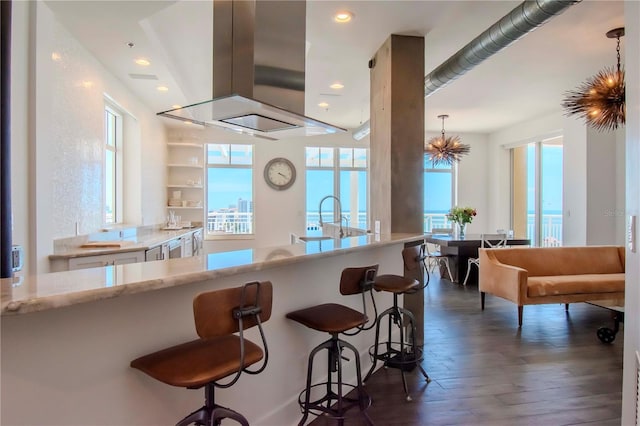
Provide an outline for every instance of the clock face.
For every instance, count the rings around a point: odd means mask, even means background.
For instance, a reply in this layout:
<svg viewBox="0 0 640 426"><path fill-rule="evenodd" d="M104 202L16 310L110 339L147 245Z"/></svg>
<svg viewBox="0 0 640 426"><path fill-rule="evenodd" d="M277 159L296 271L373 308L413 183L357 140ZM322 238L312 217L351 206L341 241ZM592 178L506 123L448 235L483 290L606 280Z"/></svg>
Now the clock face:
<svg viewBox="0 0 640 426"><path fill-rule="evenodd" d="M296 171L294 165L288 160L284 158L275 158L268 162L264 171L264 176L266 181L269 186L277 190L283 190L288 188L293 185L296 177Z"/></svg>

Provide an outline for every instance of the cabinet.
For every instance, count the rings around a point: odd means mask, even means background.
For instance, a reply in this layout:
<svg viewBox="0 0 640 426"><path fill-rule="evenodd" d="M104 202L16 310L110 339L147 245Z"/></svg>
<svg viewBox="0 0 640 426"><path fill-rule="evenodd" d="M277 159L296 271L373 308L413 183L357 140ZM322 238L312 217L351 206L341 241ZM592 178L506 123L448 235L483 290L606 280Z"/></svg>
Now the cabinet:
<svg viewBox="0 0 640 426"><path fill-rule="evenodd" d="M117 265L141 262L145 261L145 254L143 250L139 251L111 254L70 258L68 262L68 269L72 270L97 267L101 267L113 265Z"/></svg>
<svg viewBox="0 0 640 426"><path fill-rule="evenodd" d="M167 210L173 210L184 221L203 221L205 177L204 156L204 144L182 139L172 139L167 145L168 151Z"/></svg>

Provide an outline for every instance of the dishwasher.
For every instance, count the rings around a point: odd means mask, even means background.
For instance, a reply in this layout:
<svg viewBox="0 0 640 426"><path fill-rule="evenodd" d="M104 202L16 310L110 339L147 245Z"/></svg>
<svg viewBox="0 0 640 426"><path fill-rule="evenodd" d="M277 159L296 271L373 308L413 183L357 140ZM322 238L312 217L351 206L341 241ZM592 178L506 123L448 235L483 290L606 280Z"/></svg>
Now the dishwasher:
<svg viewBox="0 0 640 426"><path fill-rule="evenodd" d="M181 258L182 256L182 245L181 238L177 238L168 242L169 257L170 259L175 258Z"/></svg>

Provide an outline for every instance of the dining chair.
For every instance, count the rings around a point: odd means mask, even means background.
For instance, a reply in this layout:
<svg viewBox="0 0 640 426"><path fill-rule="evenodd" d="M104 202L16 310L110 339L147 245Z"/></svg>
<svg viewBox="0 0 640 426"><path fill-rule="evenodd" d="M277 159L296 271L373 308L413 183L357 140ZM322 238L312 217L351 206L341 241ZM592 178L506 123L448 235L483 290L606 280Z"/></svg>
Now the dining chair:
<svg viewBox="0 0 640 426"><path fill-rule="evenodd" d="M453 276L451 272L448 254L442 254L439 245L431 243L426 243L425 247L427 266L427 278L429 278L429 272L433 272L436 266L445 265L451 281ZM433 235L453 235L453 228L432 228L431 233Z"/></svg>
<svg viewBox="0 0 640 426"><path fill-rule="evenodd" d="M501 248L506 247L507 243L507 234L503 233L498 233L494 234L481 234L481 248ZM468 260L467 271L462 285L466 285L468 279L470 274L471 266L474 265L479 268L479 258L469 258Z"/></svg>

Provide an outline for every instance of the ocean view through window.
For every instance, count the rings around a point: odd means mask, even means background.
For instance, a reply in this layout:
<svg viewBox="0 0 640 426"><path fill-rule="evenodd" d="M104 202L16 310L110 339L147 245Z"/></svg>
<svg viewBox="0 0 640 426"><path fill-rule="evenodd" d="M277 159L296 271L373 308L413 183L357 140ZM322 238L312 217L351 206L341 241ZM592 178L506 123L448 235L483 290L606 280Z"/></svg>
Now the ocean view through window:
<svg viewBox="0 0 640 426"><path fill-rule="evenodd" d="M253 145L223 144L207 144L207 180L207 207L206 232L208 236L224 236L253 234L254 223L253 206Z"/></svg>
<svg viewBox="0 0 640 426"><path fill-rule="evenodd" d="M368 158L368 149L361 148L306 147L306 227L308 231L318 230L320 219L319 204L321 199L328 195L336 195L340 200L342 217L341 218L334 202L328 202L323 205L322 223L346 223L349 228L368 229L367 208L368 180L367 176Z"/></svg>
<svg viewBox="0 0 640 426"><path fill-rule="evenodd" d="M446 216L450 209L454 205L455 195L455 166L447 164L441 164L435 165L429 160L429 156L424 154L424 232L429 232L434 228L448 228L453 226Z"/></svg>
<svg viewBox="0 0 640 426"><path fill-rule="evenodd" d="M525 236L532 241L532 245L545 247L562 245L563 211L562 203L563 189L563 152L562 137L556 137L548 140L532 143L512 148L512 180L513 184L512 197L513 226L516 234Z"/></svg>

